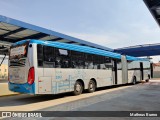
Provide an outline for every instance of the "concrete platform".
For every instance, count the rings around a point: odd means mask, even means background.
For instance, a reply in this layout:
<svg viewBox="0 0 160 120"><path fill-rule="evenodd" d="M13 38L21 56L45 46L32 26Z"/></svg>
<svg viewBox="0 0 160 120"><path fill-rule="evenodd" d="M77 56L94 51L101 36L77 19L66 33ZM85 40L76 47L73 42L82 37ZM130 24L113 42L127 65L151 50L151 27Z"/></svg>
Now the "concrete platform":
<svg viewBox="0 0 160 120"><path fill-rule="evenodd" d="M0 97L5 96L12 95L16 95L20 93L18 93L9 91L8 87L8 83L0 83Z"/></svg>

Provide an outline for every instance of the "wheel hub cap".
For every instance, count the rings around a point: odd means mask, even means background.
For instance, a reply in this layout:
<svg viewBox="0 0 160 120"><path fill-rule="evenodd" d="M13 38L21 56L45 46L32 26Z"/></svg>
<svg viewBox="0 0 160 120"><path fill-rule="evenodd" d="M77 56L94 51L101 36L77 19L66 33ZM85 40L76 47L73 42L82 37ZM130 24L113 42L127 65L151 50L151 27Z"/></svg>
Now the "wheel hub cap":
<svg viewBox="0 0 160 120"><path fill-rule="evenodd" d="M90 86L90 89L93 90L93 84L91 82Z"/></svg>
<svg viewBox="0 0 160 120"><path fill-rule="evenodd" d="M81 87L78 83L76 86L76 91L78 91L78 93L81 89Z"/></svg>

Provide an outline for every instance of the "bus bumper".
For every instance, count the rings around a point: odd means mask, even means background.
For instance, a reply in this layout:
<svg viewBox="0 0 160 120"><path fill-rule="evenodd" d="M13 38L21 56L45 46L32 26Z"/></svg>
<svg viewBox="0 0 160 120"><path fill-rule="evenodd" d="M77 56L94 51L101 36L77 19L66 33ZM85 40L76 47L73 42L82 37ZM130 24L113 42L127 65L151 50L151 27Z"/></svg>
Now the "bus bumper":
<svg viewBox="0 0 160 120"><path fill-rule="evenodd" d="M8 85L9 83L9 90L14 92L25 93L31 94L35 94L35 84L34 83L31 85L27 83L23 84L19 84L11 83L9 81Z"/></svg>

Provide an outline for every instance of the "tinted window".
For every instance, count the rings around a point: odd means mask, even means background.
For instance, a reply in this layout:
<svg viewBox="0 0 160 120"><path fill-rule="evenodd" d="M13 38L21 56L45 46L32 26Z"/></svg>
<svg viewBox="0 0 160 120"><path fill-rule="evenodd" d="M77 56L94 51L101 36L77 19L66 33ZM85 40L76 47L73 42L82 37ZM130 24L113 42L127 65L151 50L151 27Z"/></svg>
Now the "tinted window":
<svg viewBox="0 0 160 120"><path fill-rule="evenodd" d="M122 65L121 60L117 59L117 68L118 70L122 70Z"/></svg>
<svg viewBox="0 0 160 120"><path fill-rule="evenodd" d="M84 53L79 52L75 51L71 51L71 68L75 68L82 69L84 68Z"/></svg>
<svg viewBox="0 0 160 120"><path fill-rule="evenodd" d="M93 69L94 67L93 60L93 56L95 55L89 54L86 53L84 56L85 64L85 69Z"/></svg>
<svg viewBox="0 0 160 120"><path fill-rule="evenodd" d="M49 46L44 46L44 61L49 62L54 62L54 48Z"/></svg>
<svg viewBox="0 0 160 120"><path fill-rule="evenodd" d="M47 46L43 46L43 53L44 63L44 67L48 68L52 68L55 67L55 53L54 55L55 51L54 53L54 47Z"/></svg>
<svg viewBox="0 0 160 120"><path fill-rule="evenodd" d="M111 58L107 57L104 57L104 61L105 69L112 70L113 67Z"/></svg>
<svg viewBox="0 0 160 120"><path fill-rule="evenodd" d="M100 56L98 55L93 55L93 69L100 69Z"/></svg>
<svg viewBox="0 0 160 120"><path fill-rule="evenodd" d="M68 50L55 48L56 53L55 66L57 68L69 68L70 66L70 54L69 56L70 51Z"/></svg>
<svg viewBox="0 0 160 120"><path fill-rule="evenodd" d="M37 53L38 65L39 67L43 67L43 46L38 44L37 47Z"/></svg>
<svg viewBox="0 0 160 120"><path fill-rule="evenodd" d="M39 67L50 68L68 68L85 69L112 69L113 66L112 65L111 58L98 55L96 55L85 53L74 51L62 49L51 47L49 46L37 45L37 51L38 65Z"/></svg>
<svg viewBox="0 0 160 120"><path fill-rule="evenodd" d="M27 57L28 49L29 41L27 41L24 43L19 45L11 46L10 49L9 57L10 61L12 59L18 59Z"/></svg>

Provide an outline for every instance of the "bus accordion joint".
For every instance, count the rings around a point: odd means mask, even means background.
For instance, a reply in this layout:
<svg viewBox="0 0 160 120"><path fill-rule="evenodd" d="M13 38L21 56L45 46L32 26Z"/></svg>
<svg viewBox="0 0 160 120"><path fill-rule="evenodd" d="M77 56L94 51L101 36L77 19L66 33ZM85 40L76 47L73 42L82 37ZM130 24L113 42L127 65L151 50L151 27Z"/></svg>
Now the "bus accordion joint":
<svg viewBox="0 0 160 120"><path fill-rule="evenodd" d="M34 83L34 79L35 75L33 74L35 74L34 67L32 67L29 69L28 78L28 84L30 84L30 85Z"/></svg>

